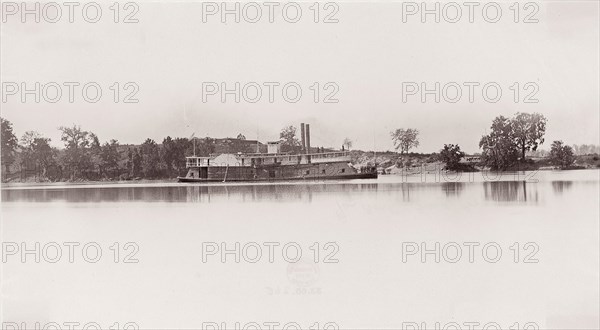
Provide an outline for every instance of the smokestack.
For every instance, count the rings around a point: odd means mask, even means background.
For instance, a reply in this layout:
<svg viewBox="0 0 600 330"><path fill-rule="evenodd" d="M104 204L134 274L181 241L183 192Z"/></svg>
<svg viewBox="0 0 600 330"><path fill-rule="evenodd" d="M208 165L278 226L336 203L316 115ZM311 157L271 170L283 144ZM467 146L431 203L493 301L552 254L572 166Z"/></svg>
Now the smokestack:
<svg viewBox="0 0 600 330"><path fill-rule="evenodd" d="M305 124L303 123L301 123L301 149L303 153L306 153L306 149L305 134Z"/></svg>
<svg viewBox="0 0 600 330"><path fill-rule="evenodd" d="M307 153L311 153L310 146L310 126L311 125L307 124L305 126L305 132L306 138L305 136L306 141L306 145Z"/></svg>

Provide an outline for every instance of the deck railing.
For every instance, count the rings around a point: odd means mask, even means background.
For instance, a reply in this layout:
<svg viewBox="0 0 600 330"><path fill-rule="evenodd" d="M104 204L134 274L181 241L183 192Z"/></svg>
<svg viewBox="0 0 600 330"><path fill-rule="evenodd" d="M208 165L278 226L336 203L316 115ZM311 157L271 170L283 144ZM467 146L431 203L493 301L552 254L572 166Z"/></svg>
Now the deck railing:
<svg viewBox="0 0 600 330"><path fill-rule="evenodd" d="M315 163L331 161L343 161L350 160L350 152L346 151L341 151L339 152L313 153L309 154L292 154L288 153L272 154L239 154L235 156L240 160L238 166L249 166L253 163L253 159L263 159L262 163L267 164L273 163L275 160L286 163L290 162L294 163L298 162L298 156L304 164L309 159ZM186 157L186 167L194 167L217 166L222 165L213 163L214 157Z"/></svg>
<svg viewBox="0 0 600 330"><path fill-rule="evenodd" d="M194 167L209 166L210 161L210 157L186 157L186 167Z"/></svg>

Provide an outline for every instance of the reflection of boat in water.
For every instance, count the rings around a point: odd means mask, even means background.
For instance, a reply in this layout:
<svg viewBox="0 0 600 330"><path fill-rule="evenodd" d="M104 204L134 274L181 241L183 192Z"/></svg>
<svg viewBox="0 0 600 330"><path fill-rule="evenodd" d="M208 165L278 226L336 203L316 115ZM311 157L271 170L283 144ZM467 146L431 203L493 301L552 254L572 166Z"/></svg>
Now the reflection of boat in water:
<svg viewBox="0 0 600 330"><path fill-rule="evenodd" d="M310 126L301 124L302 144L302 153L281 153L279 142L269 142L267 153L251 153L223 154L207 157L186 156L186 165L188 172L185 177L178 177L178 182L228 182L251 181L326 180L361 179L377 178L377 172L375 167L363 167L358 169L351 165L350 153L344 150L332 152L311 153L310 142Z"/></svg>

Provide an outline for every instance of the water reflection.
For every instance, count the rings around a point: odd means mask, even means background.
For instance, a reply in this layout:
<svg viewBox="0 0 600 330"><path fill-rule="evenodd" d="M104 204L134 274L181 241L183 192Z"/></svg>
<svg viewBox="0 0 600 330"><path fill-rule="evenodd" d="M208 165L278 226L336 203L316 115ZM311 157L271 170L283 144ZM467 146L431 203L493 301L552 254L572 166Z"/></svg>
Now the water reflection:
<svg viewBox="0 0 600 330"><path fill-rule="evenodd" d="M459 182L443 182L441 186L447 197L459 197L462 191L465 187L465 183Z"/></svg>
<svg viewBox="0 0 600 330"><path fill-rule="evenodd" d="M186 202L207 203L220 200L235 200L239 202L258 202L264 200L271 202L294 200L312 202L314 194L329 195L351 194L365 192L376 192L380 190L390 190L377 184L316 184L312 185L262 185L214 186L191 185L171 186L124 187L62 188L41 187L34 189L10 189L2 190L2 202L9 202L129 202L133 201L154 202Z"/></svg>
<svg viewBox="0 0 600 330"><path fill-rule="evenodd" d="M537 204L550 194L561 195L566 191L598 185L598 181L580 181L556 180L548 182L504 181L482 182L437 182L419 183L405 182L353 183L349 182L298 184L287 183L281 184L204 185L137 185L77 186L52 186L29 188L10 188L1 190L2 202L57 202L80 203L121 202L164 202L203 203L226 202L252 203L261 202L298 202L302 203L329 202L337 203L340 198L358 203L373 200L407 203L434 203L446 200L451 202L481 200L489 201Z"/></svg>
<svg viewBox="0 0 600 330"><path fill-rule="evenodd" d="M562 194L563 192L568 190L572 188L573 182L571 181L553 181L552 184L553 191L557 194Z"/></svg>
<svg viewBox="0 0 600 330"><path fill-rule="evenodd" d="M524 181L519 182L503 181L499 181L495 182L483 182L484 190L484 196L486 200L500 202L512 202L533 203L535 204L539 202L538 185L537 183L528 183Z"/></svg>
<svg viewBox="0 0 600 330"><path fill-rule="evenodd" d="M93 203L102 202L179 202L208 203L221 201L248 202L282 202L295 201L311 203L316 196L321 198L326 197L334 198L359 196L373 198L385 196L404 202L411 202L411 192L418 191L433 191L439 189L439 184L392 183L382 184L372 183L362 184L333 184L329 183L302 185L294 184L260 185L206 186L198 185L164 186L143 186L129 187L125 186L97 187L62 187L58 188L48 187L43 187L32 189L2 189L2 202L61 202L78 203L89 202ZM444 190L457 191L460 184L452 183Z"/></svg>

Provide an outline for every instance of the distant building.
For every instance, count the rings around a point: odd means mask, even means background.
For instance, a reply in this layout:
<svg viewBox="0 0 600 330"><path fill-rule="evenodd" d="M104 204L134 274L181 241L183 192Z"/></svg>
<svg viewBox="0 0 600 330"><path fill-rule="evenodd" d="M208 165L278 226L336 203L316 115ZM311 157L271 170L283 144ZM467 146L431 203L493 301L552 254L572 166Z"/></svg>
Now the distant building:
<svg viewBox="0 0 600 330"><path fill-rule="evenodd" d="M460 161L460 163L465 164L473 164L480 163L481 161L481 157L479 156L464 156Z"/></svg>

